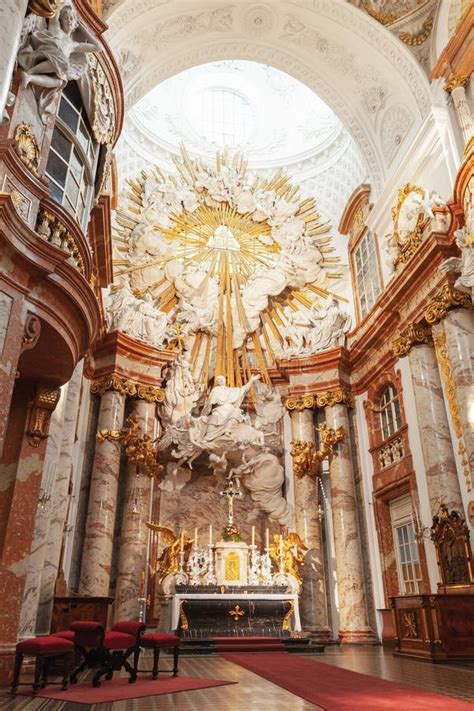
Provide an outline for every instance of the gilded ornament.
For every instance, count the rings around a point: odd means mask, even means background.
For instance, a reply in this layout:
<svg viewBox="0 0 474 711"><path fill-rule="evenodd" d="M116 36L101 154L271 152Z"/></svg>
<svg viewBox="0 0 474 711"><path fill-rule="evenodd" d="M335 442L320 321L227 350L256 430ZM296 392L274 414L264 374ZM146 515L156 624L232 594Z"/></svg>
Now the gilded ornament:
<svg viewBox="0 0 474 711"><path fill-rule="evenodd" d="M183 599L180 603L179 609L179 613L180 629L184 630L188 630L189 628L189 623L186 615L184 609L184 604L187 602Z"/></svg>
<svg viewBox="0 0 474 711"><path fill-rule="evenodd" d="M448 404L452 422L455 433L458 440L458 454L460 455L466 486L468 492L472 491L472 484L467 453L463 438L462 426L454 379L452 373L452 367L446 343L446 335L444 331L434 336L434 342L436 357L440 365L441 374L445 387L445 393Z"/></svg>
<svg viewBox="0 0 474 711"><path fill-rule="evenodd" d="M445 284L442 288L439 294L432 299L426 308L424 313L424 317L427 323L432 325L435 324L444 318L449 310L457 307L472 308L472 302L469 294L459 290L449 284Z"/></svg>
<svg viewBox="0 0 474 711"><path fill-rule="evenodd" d="M225 562L225 579L228 581L240 581L240 559L237 553L231 551L226 555Z"/></svg>
<svg viewBox="0 0 474 711"><path fill-rule="evenodd" d="M294 613L295 605L293 600L289 601L288 602L289 607L284 617L282 624L282 630L287 632L290 628L290 621Z"/></svg>
<svg viewBox="0 0 474 711"><path fill-rule="evenodd" d="M285 403L286 408L290 411L297 411L301 412L305 409L312 409L314 406L314 395L303 395L301 396L288 396Z"/></svg>
<svg viewBox="0 0 474 711"><path fill-rule="evenodd" d="M403 617L404 633L405 637L410 638L418 638L419 634L418 635L417 620L416 613L413 611L403 612Z"/></svg>
<svg viewBox="0 0 474 711"><path fill-rule="evenodd" d="M286 537L281 539L281 546L280 543L280 538L279 534L274 534L273 542L270 546L268 553L280 571L292 576L297 580L300 585L304 582L300 572L300 567L304 565L304 557L308 549L307 547L296 532L290 532Z"/></svg>
<svg viewBox="0 0 474 711"><path fill-rule="evenodd" d="M424 22L420 31L414 34L409 33L405 32L398 34L399 39L406 45L411 47L415 47L419 46L425 42L429 37L431 33L433 26L433 17L430 17Z"/></svg>
<svg viewBox="0 0 474 711"><path fill-rule="evenodd" d="M28 6L31 11L35 14L46 19L50 19L54 17L60 6L62 0L29 0Z"/></svg>
<svg viewBox="0 0 474 711"><path fill-rule="evenodd" d="M291 455L293 458L293 470L296 475L300 477L307 475L316 476L318 471L320 462L327 458L331 455L336 444L342 440L346 433L342 426L334 430L324 423L315 428L320 434L321 443L319 448L315 450L315 445L310 442L299 440L295 440L291 441Z"/></svg>
<svg viewBox="0 0 474 711"><path fill-rule="evenodd" d="M244 616L246 612L242 610L239 605L235 605L233 609L229 611L229 615L233 617L235 623L236 622L240 619L239 618Z"/></svg>
<svg viewBox="0 0 474 711"><path fill-rule="evenodd" d="M40 157L40 152L35 134L34 133L32 125L25 123L21 123L15 128L14 137L15 149L21 160L28 169L36 176L38 175L38 169Z"/></svg>
<svg viewBox="0 0 474 711"><path fill-rule="evenodd" d="M189 538L187 531L183 531L181 536L177 536L171 527L155 524L149 521L145 523L149 529L161 535L162 541L168 546L166 546L157 562L157 574L159 583L163 582L167 575L178 573L180 569L179 558L180 549L184 551L184 563L188 562L194 540Z"/></svg>
<svg viewBox="0 0 474 711"><path fill-rule="evenodd" d="M54 214L42 208L39 213L36 228L37 233L44 239L51 244L68 253L69 257L68 261L72 262L81 274L86 278L86 272L83 258L72 234L68 232L66 228Z"/></svg>
<svg viewBox="0 0 474 711"><path fill-rule="evenodd" d="M155 444L155 440L147 434L141 434L141 426L139 418L131 415L128 419L129 427L124 427L119 430L98 430L96 437L98 442L110 441L119 442L125 446L125 453L129 461L135 464L142 469L144 474L150 478L161 476L164 467L158 462L158 450Z"/></svg>
<svg viewBox="0 0 474 711"><path fill-rule="evenodd" d="M413 345L427 343L432 343L432 338L431 327L426 325L411 323L408 327L401 332L392 342L391 348L395 357L401 358L407 356Z"/></svg>
<svg viewBox="0 0 474 711"><path fill-rule="evenodd" d="M285 407L290 411L296 411L300 412L306 409L322 408L339 404L344 404L350 407L354 407L354 398L349 391L341 388L329 391L322 391L316 394L297 395L293 395L288 396L285 402Z"/></svg>
<svg viewBox="0 0 474 711"><path fill-rule="evenodd" d="M444 90L450 94L454 89L458 88L463 87L468 83L469 79L469 75L459 75L452 73L445 82L444 86Z"/></svg>
<svg viewBox="0 0 474 711"><path fill-rule="evenodd" d="M60 394L60 387L38 386L35 398L31 406L29 418L29 425L26 434L30 445L35 448L39 446L42 440L46 439L47 435L47 428L51 415L59 400Z"/></svg>
<svg viewBox="0 0 474 711"><path fill-rule="evenodd" d="M91 392L101 396L107 391L112 390L118 392L122 395L144 400L146 402L151 403L155 402L160 403L164 402L165 396L165 392L162 388L148 385L144 385L130 379L114 374L110 374L94 380L91 385Z"/></svg>

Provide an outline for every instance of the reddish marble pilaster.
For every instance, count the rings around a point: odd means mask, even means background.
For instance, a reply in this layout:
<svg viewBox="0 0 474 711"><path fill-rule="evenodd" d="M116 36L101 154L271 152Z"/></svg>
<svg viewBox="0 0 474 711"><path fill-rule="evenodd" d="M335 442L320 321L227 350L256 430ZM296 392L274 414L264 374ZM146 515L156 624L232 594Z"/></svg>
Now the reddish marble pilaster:
<svg viewBox="0 0 474 711"><path fill-rule="evenodd" d="M325 584L324 559L321 530L321 523L318 516L318 500L317 481L315 477L307 475L301 477L294 475L295 516L297 532L308 548L301 572L303 580L300 609L303 628L310 633L314 640L321 641L328 641L333 637L328 624L328 617ZM315 433L313 417L313 412L310 408L301 411L295 410L291 412L292 439L315 444Z"/></svg>
<svg viewBox="0 0 474 711"><path fill-rule="evenodd" d="M96 443L90 489L79 591L80 595L108 596L109 590L117 499L118 480L120 469L120 456L121 446L120 442L106 440ZM102 395L97 430L118 430L123 426L125 402L125 396L110 389Z"/></svg>
<svg viewBox="0 0 474 711"><path fill-rule="evenodd" d="M146 525L150 512L151 479L135 464L129 463L127 467L121 530L115 603L115 620L131 620L138 619L139 611L139 597L143 597L147 563L147 552L150 530ZM133 403L131 414L139 418L142 432L153 437L155 428L155 404L138 400Z"/></svg>
<svg viewBox="0 0 474 711"><path fill-rule="evenodd" d="M342 643L365 643L374 641L374 637L368 623L362 556L359 540L359 529L357 515L355 486L349 439L349 420L345 404L326 407L326 420L328 427L335 429L342 426L346 433L330 460L331 507L332 507L339 616L340 626L339 635Z"/></svg>
<svg viewBox="0 0 474 711"><path fill-rule="evenodd" d="M17 640L30 550L32 542L45 454L49 419L59 398L59 389L37 385L36 392L30 392L19 384L13 414L16 415L9 424L8 435L8 445L5 449L2 465L11 471L15 470L14 480L8 491L8 509L3 534L0 563L0 656L0 682L7 682L11 669L15 645ZM26 407L29 394L31 399L25 416L21 417L21 403Z"/></svg>

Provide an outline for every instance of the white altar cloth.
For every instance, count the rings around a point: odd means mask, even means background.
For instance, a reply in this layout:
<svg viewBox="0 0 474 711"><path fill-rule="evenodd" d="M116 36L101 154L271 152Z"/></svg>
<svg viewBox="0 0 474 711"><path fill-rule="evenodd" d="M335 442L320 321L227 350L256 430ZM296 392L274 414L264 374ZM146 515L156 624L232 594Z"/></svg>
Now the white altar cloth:
<svg viewBox="0 0 474 711"><path fill-rule="evenodd" d="M180 604L182 600L212 599L233 600L239 599L260 600L291 601L294 605L294 609L292 617L292 631L301 632L301 624L299 610L299 600L297 594L287 593L280 594L262 593L240 593L217 593L213 594L207 593L181 593L173 595L172 610L172 621L171 630L178 629Z"/></svg>

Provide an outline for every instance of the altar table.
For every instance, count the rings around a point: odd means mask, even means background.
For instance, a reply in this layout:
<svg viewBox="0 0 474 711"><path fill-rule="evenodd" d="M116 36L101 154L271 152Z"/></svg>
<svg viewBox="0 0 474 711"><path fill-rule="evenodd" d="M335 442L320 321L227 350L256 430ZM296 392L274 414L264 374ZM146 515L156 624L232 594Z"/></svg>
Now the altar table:
<svg viewBox="0 0 474 711"><path fill-rule="evenodd" d="M276 594L266 593L187 593L174 594L172 605L172 630L178 630L182 637L200 638L216 636L289 635L291 631L301 632L298 595L291 593Z"/></svg>

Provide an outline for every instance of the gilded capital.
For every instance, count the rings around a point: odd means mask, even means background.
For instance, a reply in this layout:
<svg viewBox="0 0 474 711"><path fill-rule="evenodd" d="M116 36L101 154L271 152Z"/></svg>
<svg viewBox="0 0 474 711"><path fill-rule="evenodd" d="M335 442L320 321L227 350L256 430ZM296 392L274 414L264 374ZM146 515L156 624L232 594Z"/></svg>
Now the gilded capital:
<svg viewBox="0 0 474 711"><path fill-rule="evenodd" d="M469 79L469 75L459 75L452 73L445 82L444 86L444 90L450 93L454 89L461 87L464 87L467 83Z"/></svg>
<svg viewBox="0 0 474 711"><path fill-rule="evenodd" d="M472 308L471 296L466 292L461 291L449 284L445 284L440 291L438 295L431 300L425 310L424 317L427 323L432 325L438 322L444 318L450 309L458 307Z"/></svg>
<svg viewBox="0 0 474 711"><path fill-rule="evenodd" d="M102 395L107 391L112 390L126 396L144 400L149 403L157 402L158 403L164 402L165 397L165 393L162 388L148 385L144 385L130 379L114 374L110 374L94 380L91 385L91 392L94 394Z"/></svg>
<svg viewBox="0 0 474 711"><path fill-rule="evenodd" d="M432 339L431 327L421 324L411 323L408 327L401 332L392 342L391 346L394 356L399 358L404 357L408 354L411 348L416 344L431 343Z"/></svg>
<svg viewBox="0 0 474 711"><path fill-rule="evenodd" d="M333 390L322 391L316 394L312 395L288 396L285 403L286 408L290 411L301 411L305 409L311 409L318 408L320 409L338 404L343 404L349 407L354 407L354 398L349 391L342 388L338 388Z"/></svg>

